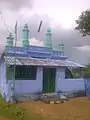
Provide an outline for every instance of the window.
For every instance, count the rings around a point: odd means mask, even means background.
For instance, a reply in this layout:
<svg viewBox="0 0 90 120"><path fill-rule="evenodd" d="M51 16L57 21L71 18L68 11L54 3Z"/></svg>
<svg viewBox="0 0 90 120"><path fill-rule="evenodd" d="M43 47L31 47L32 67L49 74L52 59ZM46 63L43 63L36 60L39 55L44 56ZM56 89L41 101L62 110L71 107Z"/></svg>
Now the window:
<svg viewBox="0 0 90 120"><path fill-rule="evenodd" d="M65 70L65 78L67 79L71 78L74 78L72 71L66 67Z"/></svg>
<svg viewBox="0 0 90 120"><path fill-rule="evenodd" d="M16 80L36 80L37 68L38 67L32 66L16 66L16 70L15 77Z"/></svg>

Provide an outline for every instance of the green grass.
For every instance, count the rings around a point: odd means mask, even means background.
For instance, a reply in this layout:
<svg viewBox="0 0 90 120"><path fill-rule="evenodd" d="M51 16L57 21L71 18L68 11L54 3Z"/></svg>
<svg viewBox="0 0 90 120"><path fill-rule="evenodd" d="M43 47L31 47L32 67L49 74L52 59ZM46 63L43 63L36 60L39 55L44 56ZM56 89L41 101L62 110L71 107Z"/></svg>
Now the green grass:
<svg viewBox="0 0 90 120"><path fill-rule="evenodd" d="M0 95L0 116L4 116L6 118L10 118L10 120L29 120L29 118L25 113L24 109L23 109L18 106L16 105L18 104L10 104L4 101L4 100Z"/></svg>

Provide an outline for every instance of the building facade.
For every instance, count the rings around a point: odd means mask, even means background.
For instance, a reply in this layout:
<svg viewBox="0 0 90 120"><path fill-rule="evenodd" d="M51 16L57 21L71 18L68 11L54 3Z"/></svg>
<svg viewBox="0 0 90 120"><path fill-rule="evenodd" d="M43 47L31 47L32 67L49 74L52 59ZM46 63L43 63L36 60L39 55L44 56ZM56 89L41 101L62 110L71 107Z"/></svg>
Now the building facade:
<svg viewBox="0 0 90 120"><path fill-rule="evenodd" d="M57 51L53 50L52 45L52 34L50 29L48 29L46 34L46 38L44 42L44 47L33 46L29 45L29 30L27 25L26 23L23 30L22 47L17 47L13 46L13 37L11 33L10 33L8 38L7 36L7 41L4 52L3 53L1 56L0 63L0 88L2 96L7 100L7 101L11 99L12 96L23 95L28 94L32 94L40 92L47 93L53 93L57 92L61 90L63 91L78 90L84 90L84 80L82 79L83 80L80 79L75 81L74 85L71 85L70 78L69 81L65 81L66 79L67 73L66 71L69 71L68 67L85 67L83 66L78 64L70 61L68 61L67 56L64 56L64 44L59 45L61 51ZM67 83L68 84L69 83L68 87L66 84Z"/></svg>

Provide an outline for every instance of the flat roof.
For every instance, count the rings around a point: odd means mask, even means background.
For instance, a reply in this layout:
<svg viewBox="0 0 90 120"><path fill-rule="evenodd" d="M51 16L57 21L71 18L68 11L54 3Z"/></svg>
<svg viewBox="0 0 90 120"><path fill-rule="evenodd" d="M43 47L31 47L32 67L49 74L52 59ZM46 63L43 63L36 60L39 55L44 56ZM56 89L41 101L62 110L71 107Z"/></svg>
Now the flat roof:
<svg viewBox="0 0 90 120"><path fill-rule="evenodd" d="M61 67L59 66L64 67L86 67L84 66L79 64L71 61L65 60L60 60L46 59L34 58L20 57L16 57L16 65L26 65L37 66L41 66L56 67ZM9 57L4 57L8 65L14 65L15 63L15 57L7 56Z"/></svg>

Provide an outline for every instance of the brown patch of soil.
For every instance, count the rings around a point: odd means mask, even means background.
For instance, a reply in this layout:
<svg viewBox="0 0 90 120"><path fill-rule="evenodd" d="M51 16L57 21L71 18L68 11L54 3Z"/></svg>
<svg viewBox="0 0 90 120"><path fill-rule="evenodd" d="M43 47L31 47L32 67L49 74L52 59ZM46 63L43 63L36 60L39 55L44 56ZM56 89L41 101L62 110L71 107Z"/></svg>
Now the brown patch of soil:
<svg viewBox="0 0 90 120"><path fill-rule="evenodd" d="M10 120L10 119L3 117L0 116L0 120Z"/></svg>
<svg viewBox="0 0 90 120"><path fill-rule="evenodd" d="M28 102L19 104L19 106L23 107L30 116L32 115L35 116L40 116L46 119L50 118L49 117L55 120L57 119L62 120L90 120L90 100L89 100L85 97L81 98L78 98L72 99L69 101L65 103L57 104L47 104L40 102Z"/></svg>

